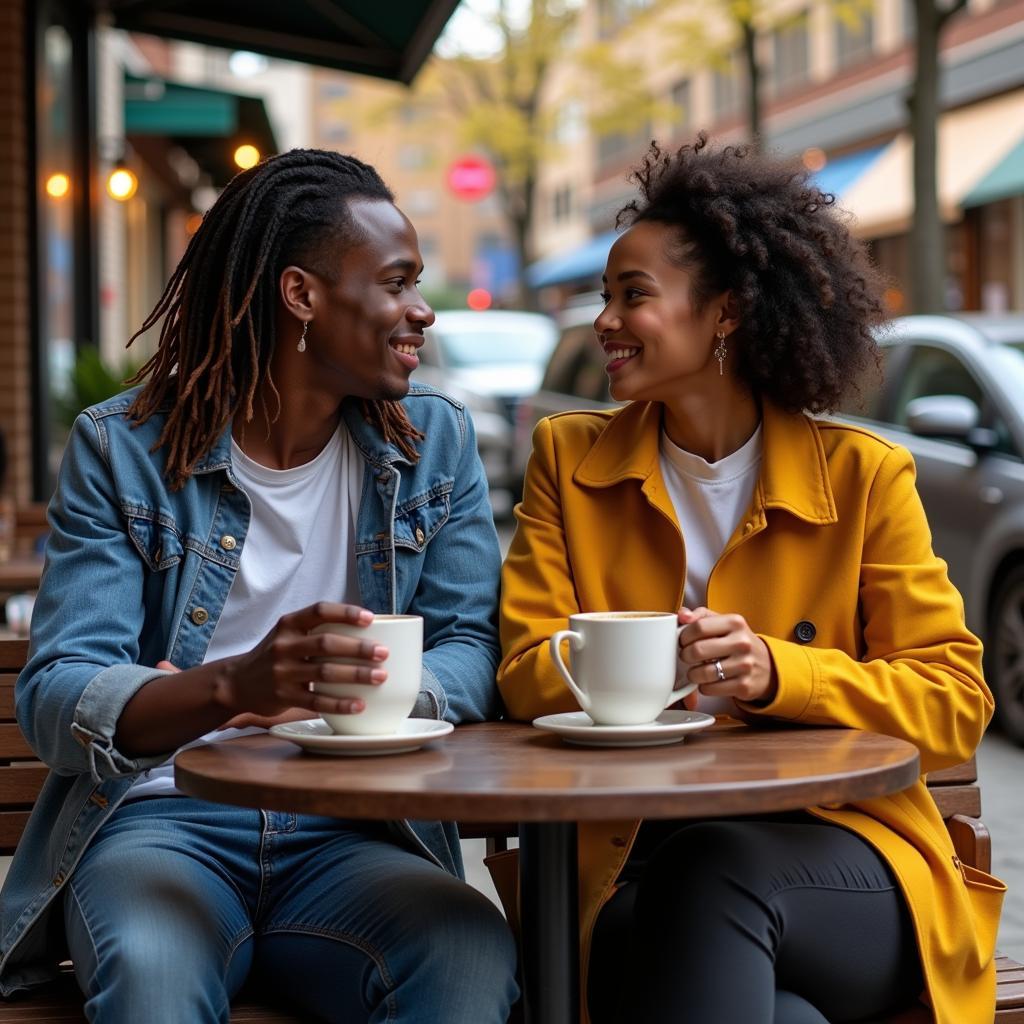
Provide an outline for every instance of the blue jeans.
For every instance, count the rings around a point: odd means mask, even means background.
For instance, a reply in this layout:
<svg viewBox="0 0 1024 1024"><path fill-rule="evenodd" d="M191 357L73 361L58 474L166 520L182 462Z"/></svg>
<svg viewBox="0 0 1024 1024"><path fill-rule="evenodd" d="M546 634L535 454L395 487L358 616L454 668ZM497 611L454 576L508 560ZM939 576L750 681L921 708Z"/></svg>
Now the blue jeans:
<svg viewBox="0 0 1024 1024"><path fill-rule="evenodd" d="M228 807L182 797L146 799L125 805L104 825L76 868L65 892L64 913L68 942L89 1020L110 1024L202 1024L229 1021L229 1001L249 976L299 1014L323 1021L470 1024L503 1024L516 997L514 939L500 914L484 896L424 858L393 843L384 825Z"/></svg>

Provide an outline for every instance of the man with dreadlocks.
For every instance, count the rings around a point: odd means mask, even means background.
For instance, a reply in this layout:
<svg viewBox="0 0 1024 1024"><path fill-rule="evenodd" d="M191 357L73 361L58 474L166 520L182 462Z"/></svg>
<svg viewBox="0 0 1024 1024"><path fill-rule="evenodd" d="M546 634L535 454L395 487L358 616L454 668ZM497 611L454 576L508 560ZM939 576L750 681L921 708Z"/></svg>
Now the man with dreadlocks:
<svg viewBox="0 0 1024 1024"><path fill-rule="evenodd" d="M297 149L237 175L209 211L142 331L161 324L158 348L135 381L142 386L83 412L72 431L50 512L52 536L34 617L30 658L16 688L18 721L36 753L52 768L0 895L0 990L5 995L46 981L70 951L90 1021L159 1024L229 1021L229 1001L250 973L313 1020L461 1024L503 1023L516 996L514 943L502 918L487 900L462 882L458 838L452 826L426 822L364 823L212 805L176 791L170 761L174 751L207 735L327 712L359 714L363 702L312 693L314 679L386 685L382 646L309 631L323 622L368 624L374 612L412 612L424 618L424 671L416 715L478 721L495 712L498 547L471 421L461 406L439 392L408 383L433 314L416 287L422 265L415 231L374 169L351 157Z"/></svg>

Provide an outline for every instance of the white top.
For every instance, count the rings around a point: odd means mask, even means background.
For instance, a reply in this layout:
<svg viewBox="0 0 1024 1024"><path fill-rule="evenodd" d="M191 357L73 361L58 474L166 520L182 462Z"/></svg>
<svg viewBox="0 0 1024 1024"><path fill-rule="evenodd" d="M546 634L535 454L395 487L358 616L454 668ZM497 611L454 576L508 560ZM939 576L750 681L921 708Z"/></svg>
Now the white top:
<svg viewBox="0 0 1024 1024"><path fill-rule="evenodd" d="M250 499L252 513L238 568L203 663L248 652L264 638L283 615L322 600L360 603L355 553L355 532L364 466L362 456L343 423L314 460L287 470L273 470L254 461L232 440L233 473ZM171 760L141 775L129 790L126 799L158 795L181 795L173 783L173 767ZM188 745L262 731L250 728L214 731Z"/></svg>
<svg viewBox="0 0 1024 1024"><path fill-rule="evenodd" d="M706 605L708 579L715 564L750 505L759 471L762 454L762 431L760 425L740 449L713 463L678 447L662 432L660 446L660 466L684 541L686 556L685 606L690 609ZM730 710L732 702L700 695L698 709L707 713ZM725 613L731 609L712 609Z"/></svg>

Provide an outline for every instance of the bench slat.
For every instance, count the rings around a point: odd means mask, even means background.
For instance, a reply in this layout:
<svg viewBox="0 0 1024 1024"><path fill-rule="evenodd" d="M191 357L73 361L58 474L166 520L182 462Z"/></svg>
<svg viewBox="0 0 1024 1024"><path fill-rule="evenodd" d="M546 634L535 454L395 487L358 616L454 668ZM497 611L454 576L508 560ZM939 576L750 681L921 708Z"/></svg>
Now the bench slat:
<svg viewBox="0 0 1024 1024"><path fill-rule="evenodd" d="M0 760L23 759L36 759L35 753L25 740L17 724L13 723L0 723Z"/></svg>
<svg viewBox="0 0 1024 1024"><path fill-rule="evenodd" d="M969 760L948 768L928 773L926 777L927 784L931 786L955 783L972 783L977 781L977 774L976 757L972 756Z"/></svg>
<svg viewBox="0 0 1024 1024"><path fill-rule="evenodd" d="M23 762L10 765L0 766L0 808L20 804L31 805L35 801L48 773L46 766L40 762Z"/></svg>
<svg viewBox="0 0 1024 1024"><path fill-rule="evenodd" d="M981 816L981 808L980 789L975 785L966 785L962 786L939 786L929 790L938 807L943 818L947 819L957 814L976 818Z"/></svg>

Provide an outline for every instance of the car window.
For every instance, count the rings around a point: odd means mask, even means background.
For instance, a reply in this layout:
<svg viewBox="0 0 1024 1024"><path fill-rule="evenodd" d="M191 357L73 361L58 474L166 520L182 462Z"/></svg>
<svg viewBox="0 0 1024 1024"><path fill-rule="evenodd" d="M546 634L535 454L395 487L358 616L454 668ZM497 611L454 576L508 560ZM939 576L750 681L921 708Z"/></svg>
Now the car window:
<svg viewBox="0 0 1024 1024"><path fill-rule="evenodd" d="M570 393L577 366L583 352L593 337L593 329L585 324L564 329L555 348L544 375L541 389L561 393Z"/></svg>
<svg viewBox="0 0 1024 1024"><path fill-rule="evenodd" d="M456 328L442 326L434 328L433 335L444 353L444 360L450 367L462 369L490 365L524 363L537 365L543 363L554 343L555 326L543 320L536 324L517 323L507 326L488 319L473 327L460 325Z"/></svg>
<svg viewBox="0 0 1024 1024"><path fill-rule="evenodd" d="M927 396L948 395L961 396L971 400L981 409L985 404L983 392L978 382L961 360L951 352L920 343L913 348L901 379L897 385L893 406L893 422L901 426L907 426L907 405L916 398Z"/></svg>
<svg viewBox="0 0 1024 1024"><path fill-rule="evenodd" d="M909 402L918 397L940 395L954 395L968 398L978 406L980 413L979 425L993 430L996 437L995 452L1019 456L1009 425L998 413L992 400L965 364L953 353L925 344L918 344L913 347L903 375L898 385L893 406L893 421L900 426L907 426L906 408Z"/></svg>

